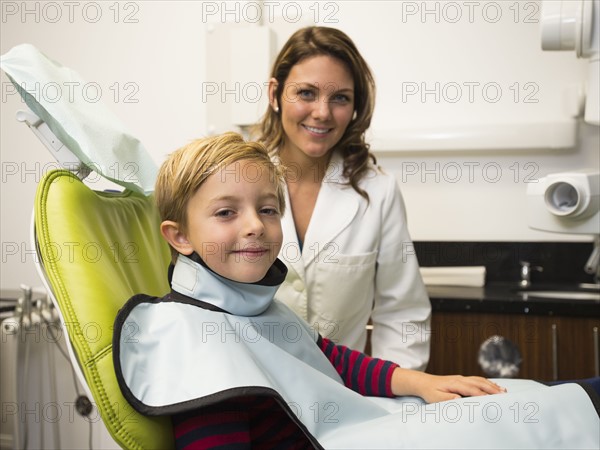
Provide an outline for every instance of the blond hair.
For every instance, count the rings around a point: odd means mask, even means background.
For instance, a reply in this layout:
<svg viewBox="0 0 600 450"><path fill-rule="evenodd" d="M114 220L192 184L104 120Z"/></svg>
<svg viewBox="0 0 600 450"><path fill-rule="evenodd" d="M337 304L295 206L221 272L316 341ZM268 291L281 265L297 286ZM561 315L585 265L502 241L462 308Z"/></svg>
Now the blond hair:
<svg viewBox="0 0 600 450"><path fill-rule="evenodd" d="M241 135L233 132L229 132L221 135L196 140L170 154L165 162L160 167L155 185L155 190L154 194L161 221L169 220L177 223L183 233L187 232L187 206L189 201L208 177L231 164L242 160L256 163L262 168L267 169L272 181L275 185L278 201L279 213L284 214L285 204L283 167L274 163L271 159L264 145L250 141L245 141ZM171 247L171 252L174 262L177 257L177 251Z"/></svg>

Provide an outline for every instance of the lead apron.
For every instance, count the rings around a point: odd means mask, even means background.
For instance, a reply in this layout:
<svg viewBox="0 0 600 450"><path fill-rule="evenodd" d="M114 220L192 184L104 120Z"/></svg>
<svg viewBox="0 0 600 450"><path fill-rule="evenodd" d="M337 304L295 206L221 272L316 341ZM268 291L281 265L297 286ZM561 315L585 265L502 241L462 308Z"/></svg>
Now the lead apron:
<svg viewBox="0 0 600 450"><path fill-rule="evenodd" d="M170 295L163 299L141 296L134 297L119 314L115 329L115 365L120 386L125 396L139 412L150 415L172 414L195 409L231 398L248 395L268 395L273 397L316 445L328 448L497 448L502 447L539 448L600 448L600 422L597 411L585 390L575 383L549 387L527 380L500 380L509 390L508 394L468 398L427 405L414 396L395 399L364 397L345 387L336 371L315 343L317 337L312 329L283 304L272 300L273 289L258 289L256 298L239 298L241 292L247 297L248 288L254 286L225 279L189 259L179 257L173 276L173 288L185 294L199 295L199 289L211 291L208 303L223 308L233 298L247 314L263 310L258 316L240 315L204 309L201 302Z"/></svg>

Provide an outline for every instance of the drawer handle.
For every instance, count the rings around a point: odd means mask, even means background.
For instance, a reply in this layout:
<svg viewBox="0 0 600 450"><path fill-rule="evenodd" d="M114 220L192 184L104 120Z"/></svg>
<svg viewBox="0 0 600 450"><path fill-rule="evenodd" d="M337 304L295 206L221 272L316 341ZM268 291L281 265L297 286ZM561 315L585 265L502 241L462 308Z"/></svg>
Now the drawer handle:
<svg viewBox="0 0 600 450"><path fill-rule="evenodd" d="M557 325L552 323L552 357L553 365L552 369L553 375L553 380L556 381L558 380L558 348Z"/></svg>
<svg viewBox="0 0 600 450"><path fill-rule="evenodd" d="M594 355L595 375L596 377L600 376L600 359L599 352L600 354L599 334L598 327L593 327L593 337Z"/></svg>

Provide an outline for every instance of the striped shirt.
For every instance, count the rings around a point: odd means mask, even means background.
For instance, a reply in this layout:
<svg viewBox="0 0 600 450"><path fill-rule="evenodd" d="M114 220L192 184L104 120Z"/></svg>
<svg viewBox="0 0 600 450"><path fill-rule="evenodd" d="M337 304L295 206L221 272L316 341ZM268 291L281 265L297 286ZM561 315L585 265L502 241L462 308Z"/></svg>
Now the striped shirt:
<svg viewBox="0 0 600 450"><path fill-rule="evenodd" d="M177 449L185 450L206 449L276 449L309 449L314 447L301 429L273 397L247 396L232 399L207 407L176 415L172 418ZM317 344L335 368L347 387L363 395L393 397L391 386L392 374L397 364L368 356L362 353L334 343L326 338L319 337ZM316 405L314 410L315 418L327 419L327 415L335 415L335 409L328 410L327 405Z"/></svg>

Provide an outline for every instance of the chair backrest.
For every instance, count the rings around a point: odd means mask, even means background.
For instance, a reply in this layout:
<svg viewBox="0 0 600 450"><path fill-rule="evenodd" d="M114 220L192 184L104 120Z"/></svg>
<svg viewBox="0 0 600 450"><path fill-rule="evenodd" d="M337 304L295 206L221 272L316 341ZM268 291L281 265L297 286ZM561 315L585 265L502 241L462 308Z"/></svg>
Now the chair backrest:
<svg viewBox="0 0 600 450"><path fill-rule="evenodd" d="M117 382L112 357L112 336L114 320L118 311L131 296L138 293L161 296L168 292L167 271L170 255L168 247L160 235L158 214L151 198L129 191L118 193L93 191L69 171L57 170L46 174L38 186L35 203L35 236L39 262L65 327L73 353L82 372L94 402L110 434L121 447L135 449L168 449L174 446L170 419L165 417L145 417L134 411L122 395Z"/></svg>

